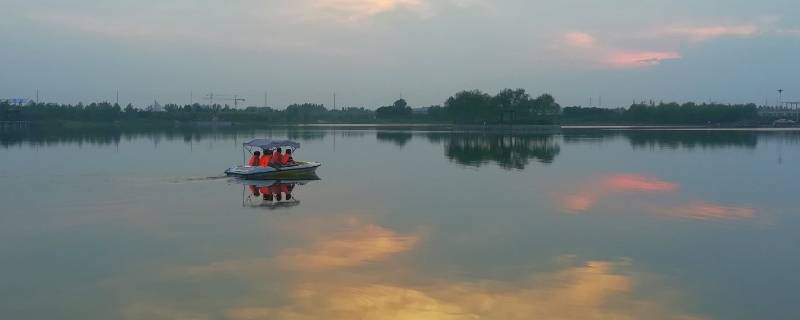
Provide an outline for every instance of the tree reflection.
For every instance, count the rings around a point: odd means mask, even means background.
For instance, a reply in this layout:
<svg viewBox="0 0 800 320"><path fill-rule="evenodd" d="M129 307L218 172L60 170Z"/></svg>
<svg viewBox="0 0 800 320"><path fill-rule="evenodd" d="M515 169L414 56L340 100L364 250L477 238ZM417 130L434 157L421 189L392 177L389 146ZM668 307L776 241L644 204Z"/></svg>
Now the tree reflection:
<svg viewBox="0 0 800 320"><path fill-rule="evenodd" d="M412 133L409 131L377 131L376 134L376 139L380 142L386 142L393 143L398 146L401 147L405 146L412 138Z"/></svg>
<svg viewBox="0 0 800 320"><path fill-rule="evenodd" d="M474 166L480 166L493 161L505 169L524 169L532 159L542 163L552 163L560 151L560 147L555 140L552 135L513 135L491 134L448 134L445 140L445 154L448 159L463 165ZM443 137L438 134L432 134L428 138L434 141Z"/></svg>
<svg viewBox="0 0 800 320"><path fill-rule="evenodd" d="M800 133L792 132L737 131L733 130L609 130L587 129L569 129L564 136L564 142L569 143L601 142L611 139L626 138L634 149L640 149L644 148L651 149L685 149L690 150L698 148L703 149L730 148L742 148L755 149L761 140L772 140L783 141L796 144L800 139Z"/></svg>

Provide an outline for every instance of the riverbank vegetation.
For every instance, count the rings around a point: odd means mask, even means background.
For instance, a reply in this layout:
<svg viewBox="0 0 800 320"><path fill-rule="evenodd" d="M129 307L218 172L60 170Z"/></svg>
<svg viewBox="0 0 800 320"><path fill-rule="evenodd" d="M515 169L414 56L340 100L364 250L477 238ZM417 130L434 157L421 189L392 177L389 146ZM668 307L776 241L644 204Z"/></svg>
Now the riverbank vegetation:
<svg viewBox="0 0 800 320"><path fill-rule="evenodd" d="M80 126L108 125L155 126L170 126L183 124L206 125L239 125L337 123L446 123L491 125L495 124L636 125L752 125L767 123L772 120L759 118L758 107L753 104L730 105L726 104L665 103L653 104L637 103L625 108L604 108L573 106L562 109L553 96L545 93L534 98L523 89L505 89L493 95L477 90L461 91L446 99L442 105L422 107L411 107L407 101L400 99L390 105L379 107L374 110L362 107L349 107L330 109L321 104L306 103L289 105L283 109L260 107L233 108L227 105L202 105L197 103L188 105L167 104L163 106L156 104L145 107L126 106L105 102L85 104L29 103L15 106L7 101L0 101L0 121L25 121Z"/></svg>

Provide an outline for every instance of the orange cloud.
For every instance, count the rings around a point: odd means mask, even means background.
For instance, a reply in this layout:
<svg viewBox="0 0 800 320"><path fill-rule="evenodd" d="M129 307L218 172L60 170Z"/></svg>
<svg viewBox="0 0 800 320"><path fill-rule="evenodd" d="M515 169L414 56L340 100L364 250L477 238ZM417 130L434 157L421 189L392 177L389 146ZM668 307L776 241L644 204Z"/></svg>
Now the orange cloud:
<svg viewBox="0 0 800 320"><path fill-rule="evenodd" d="M699 27L687 26L669 27L662 30L662 33L670 35L685 36L691 41L698 42L705 41L727 36L740 37L747 37L752 36L758 33L760 29L755 25L748 24L744 25L722 26L703 26Z"/></svg>
<svg viewBox="0 0 800 320"><path fill-rule="evenodd" d="M372 320L393 319L430 319L434 320L467 319L501 319L505 320L552 319L698 319L702 318L678 310L675 302L669 300L668 295L646 298L642 298L639 279L626 272L627 262L592 261L583 265L567 267L554 272L535 273L515 281L422 281L417 285L405 285L393 283L385 279L376 281L348 280L344 283L336 277L327 277L321 280L302 283L289 290L289 296L282 305L269 305L249 304L229 309L225 315L235 320L283 319L368 319Z"/></svg>
<svg viewBox="0 0 800 320"><path fill-rule="evenodd" d="M583 32L571 32L564 34L563 39L565 44L575 47L584 48L591 48L595 46L596 42L595 38L591 35L587 33Z"/></svg>
<svg viewBox="0 0 800 320"><path fill-rule="evenodd" d="M680 53L673 51L621 51L610 54L605 61L606 65L613 67L624 68L630 68L657 65L664 61L680 59L681 57Z"/></svg>
<svg viewBox="0 0 800 320"><path fill-rule="evenodd" d="M699 201L680 206L664 208L660 207L650 207L651 211L657 214L667 216L690 219L707 220L750 219L755 217L756 210L752 208L740 207L730 207L717 204Z"/></svg>
<svg viewBox="0 0 800 320"><path fill-rule="evenodd" d="M416 245L419 237L412 235L400 235L389 229L371 224L362 224L358 221L354 221L348 232L336 234L328 238L321 239L309 248L288 249L277 258L278 264L286 268L309 271L321 271L339 268L349 267L382 260L386 258L409 250Z"/></svg>
<svg viewBox="0 0 800 320"><path fill-rule="evenodd" d="M313 234L310 245L306 247L292 248L285 250L275 257L258 257L215 262L207 265L190 267L178 273L194 276L204 276L219 273L242 275L287 270L306 272L319 272L351 267L382 261L396 255L413 249L419 241L419 235L400 234L390 229L370 223L366 223L355 217L348 217L343 219L331 218L328 222L328 226L334 225L339 229L348 231L338 232L330 232L330 230L317 230L317 222L309 221L305 223L307 229L295 231L295 234L307 235Z"/></svg>

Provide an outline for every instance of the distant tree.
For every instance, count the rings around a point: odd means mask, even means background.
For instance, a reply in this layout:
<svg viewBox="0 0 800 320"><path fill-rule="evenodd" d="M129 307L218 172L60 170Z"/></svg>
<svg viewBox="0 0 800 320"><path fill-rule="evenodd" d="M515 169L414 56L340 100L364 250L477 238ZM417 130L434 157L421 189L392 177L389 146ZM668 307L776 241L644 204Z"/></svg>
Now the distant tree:
<svg viewBox="0 0 800 320"><path fill-rule="evenodd" d="M387 106L381 107L376 110L376 117L380 119L392 119L407 118L412 115L412 110L404 99L399 99L394 102L392 106Z"/></svg>
<svg viewBox="0 0 800 320"><path fill-rule="evenodd" d="M462 91L457 93L446 100L444 107L446 111L454 121L462 123L477 123L484 122L490 118L491 112L490 106L491 96L479 90L472 90L470 91Z"/></svg>

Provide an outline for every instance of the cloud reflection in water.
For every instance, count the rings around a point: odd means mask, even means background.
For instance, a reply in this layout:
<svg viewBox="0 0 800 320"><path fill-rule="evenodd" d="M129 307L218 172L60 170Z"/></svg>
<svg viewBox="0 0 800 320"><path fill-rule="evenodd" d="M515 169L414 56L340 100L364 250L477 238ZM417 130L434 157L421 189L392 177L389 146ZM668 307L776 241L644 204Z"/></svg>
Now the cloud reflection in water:
<svg viewBox="0 0 800 320"><path fill-rule="evenodd" d="M430 319L444 320L455 319L681 319L703 319L679 309L676 302L662 296L646 295L644 285L648 282L631 272L627 261L591 261L582 264L567 266L552 272L533 273L515 281L484 280L448 281L425 279L426 275L416 274L418 285L400 283L387 278L365 276L352 278L344 282L335 276L298 283L288 290L288 295L282 304L275 305L243 305L229 309L226 314L230 319L243 320L280 319Z"/></svg>
<svg viewBox="0 0 800 320"><path fill-rule="evenodd" d="M634 174L614 174L596 179L591 179L587 182L581 184L577 191L573 192L560 193L556 194L556 202L561 209L568 213L583 213L596 208L601 199L610 199L614 196L622 196L634 194L638 195L643 193L656 194L675 193L679 188L678 184L662 180L657 178ZM673 205L664 205L645 201L640 197L631 197L623 200L629 205L642 211L665 217L705 220L744 219L755 218L757 210L753 208L722 205L707 201L699 200Z"/></svg>

